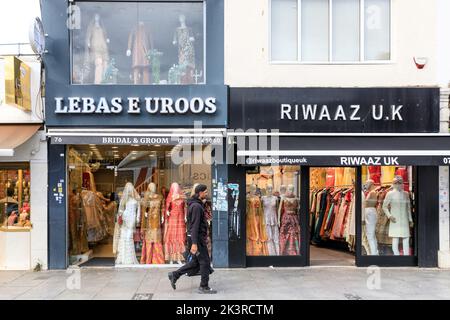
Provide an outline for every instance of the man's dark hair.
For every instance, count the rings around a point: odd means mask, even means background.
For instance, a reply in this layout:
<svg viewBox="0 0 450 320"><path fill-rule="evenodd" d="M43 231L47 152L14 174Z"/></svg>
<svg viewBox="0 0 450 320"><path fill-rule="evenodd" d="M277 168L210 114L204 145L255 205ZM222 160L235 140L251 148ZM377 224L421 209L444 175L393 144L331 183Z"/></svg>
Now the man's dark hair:
<svg viewBox="0 0 450 320"><path fill-rule="evenodd" d="M199 197L199 193L202 192L206 191L207 190L207 186L203 184L199 184L198 187L197 185L194 191L195 192L194 197L197 198Z"/></svg>

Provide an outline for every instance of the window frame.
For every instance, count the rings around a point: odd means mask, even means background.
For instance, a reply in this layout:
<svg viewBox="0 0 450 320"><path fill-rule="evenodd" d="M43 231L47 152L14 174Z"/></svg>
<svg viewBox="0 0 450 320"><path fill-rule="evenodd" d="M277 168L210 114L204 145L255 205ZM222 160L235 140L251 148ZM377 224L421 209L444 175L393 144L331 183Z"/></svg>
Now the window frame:
<svg viewBox="0 0 450 320"><path fill-rule="evenodd" d="M328 61L317 61L301 60L301 52L302 46L301 39L301 30L302 0L297 0L297 42L297 60L289 61L272 60L272 0L269 0L268 17L268 24L269 28L268 32L269 36L269 64L274 65L386 65L395 63L393 44L393 12L392 0L389 0L390 15L389 19L390 55L390 60L365 60L365 14L364 10L365 6L365 0L359 0L360 6L360 15L359 19L360 23L360 31L359 35L360 39L359 50L360 48L359 61L332 61L333 49L333 16L332 12L333 8L333 0L328 0L329 16L329 32L328 41L329 45L328 52Z"/></svg>
<svg viewBox="0 0 450 320"><path fill-rule="evenodd" d="M71 5L75 5L78 3L90 3L94 2L107 4L110 3L134 3L138 4L153 3L202 3L203 9L203 43L202 47L203 51L203 81L200 83L191 85L200 86L208 84L207 75L207 7L206 0L158 0L109 0L111 1L103 0L70 0L67 7L67 12L69 12ZM69 77L70 85L77 86L106 86L104 87L113 86L167 86L171 84L138 84L128 83L106 84L102 84L86 83L82 84L73 82L73 68L74 64L73 59L73 29L69 29L69 38L70 66ZM185 84L176 84L182 86L190 86Z"/></svg>

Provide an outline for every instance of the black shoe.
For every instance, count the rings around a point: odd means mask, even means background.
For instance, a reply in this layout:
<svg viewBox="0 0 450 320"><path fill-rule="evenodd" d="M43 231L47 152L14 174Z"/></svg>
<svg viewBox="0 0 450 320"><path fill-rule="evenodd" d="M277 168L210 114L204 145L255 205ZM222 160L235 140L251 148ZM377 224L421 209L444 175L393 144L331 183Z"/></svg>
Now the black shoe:
<svg viewBox="0 0 450 320"><path fill-rule="evenodd" d="M217 291L209 287L199 287L198 292L200 294L217 294Z"/></svg>
<svg viewBox="0 0 450 320"><path fill-rule="evenodd" d="M176 290L176 283L177 279L173 273L174 272L170 272L169 274L168 272L168 277L170 281L170 283L173 289Z"/></svg>

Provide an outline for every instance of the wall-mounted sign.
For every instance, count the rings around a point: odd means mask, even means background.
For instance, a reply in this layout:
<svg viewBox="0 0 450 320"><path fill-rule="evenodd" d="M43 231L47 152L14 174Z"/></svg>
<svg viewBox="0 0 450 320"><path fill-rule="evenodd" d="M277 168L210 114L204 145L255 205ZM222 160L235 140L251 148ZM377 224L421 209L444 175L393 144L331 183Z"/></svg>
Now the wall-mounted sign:
<svg viewBox="0 0 450 320"><path fill-rule="evenodd" d="M230 93L230 113L231 128L247 130L252 129L258 130L262 129L277 130L284 132L321 133L414 133L439 132L439 99L440 93L438 88L231 88Z"/></svg>
<svg viewBox="0 0 450 320"><path fill-rule="evenodd" d="M36 19L35 17L30 25L29 35L29 39L30 43L32 49L36 54L41 55L44 53L45 49L45 35L43 25L41 19L37 16Z"/></svg>
<svg viewBox="0 0 450 320"><path fill-rule="evenodd" d="M15 57L11 56L12 57L5 57L5 98L7 104L13 105L17 107L26 111L31 111L31 68L27 64Z"/></svg>
<svg viewBox="0 0 450 320"><path fill-rule="evenodd" d="M228 120L228 87L222 85L188 86L160 86L126 85L99 86L69 85L59 84L47 88L46 123L48 127L119 127L123 128L130 127L194 127L196 121L203 127L226 127Z"/></svg>

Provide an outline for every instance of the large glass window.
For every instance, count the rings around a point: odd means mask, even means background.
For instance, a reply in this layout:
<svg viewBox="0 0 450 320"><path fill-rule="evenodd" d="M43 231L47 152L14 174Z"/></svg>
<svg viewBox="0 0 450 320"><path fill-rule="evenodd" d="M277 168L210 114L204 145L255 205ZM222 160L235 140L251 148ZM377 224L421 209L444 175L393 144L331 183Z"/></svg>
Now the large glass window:
<svg viewBox="0 0 450 320"><path fill-rule="evenodd" d="M31 213L30 200L30 191L31 185L29 165L27 164L21 164L17 166L12 164L7 166L0 166L0 226L8 228L31 228L32 224L30 218Z"/></svg>
<svg viewBox="0 0 450 320"><path fill-rule="evenodd" d="M79 23L75 23L72 33L72 84L141 84L145 85L156 84L200 84L205 83L204 57L204 2L92 2L76 2L80 15Z"/></svg>
<svg viewBox="0 0 450 320"><path fill-rule="evenodd" d="M191 155L186 156L181 146L118 146L76 145L69 147L68 156L69 180L68 214L69 220L69 253L72 263L87 262L95 264L105 259L111 264L131 265L136 264L155 264L176 263L185 261L183 254L186 250L187 204L195 184L199 183L207 185L211 196L211 146L202 146L202 161L195 160L197 149L191 150ZM209 224L207 246L211 253L211 239L212 203L210 199L206 201L206 218Z"/></svg>
<svg viewBox="0 0 450 320"><path fill-rule="evenodd" d="M271 60L275 62L356 62L387 61L391 60L391 25L390 21L391 13L391 0L271 0Z"/></svg>
<svg viewBox="0 0 450 320"><path fill-rule="evenodd" d="M246 246L247 256L297 256L301 254L300 249L300 166L263 166L251 171L247 171L246 178Z"/></svg>
<svg viewBox="0 0 450 320"><path fill-rule="evenodd" d="M414 246L416 213L415 200L414 196L415 192L414 167L406 166L394 167L396 166L367 166L362 168L363 172L362 180L363 184L362 207L362 254L373 256L415 256Z"/></svg>

